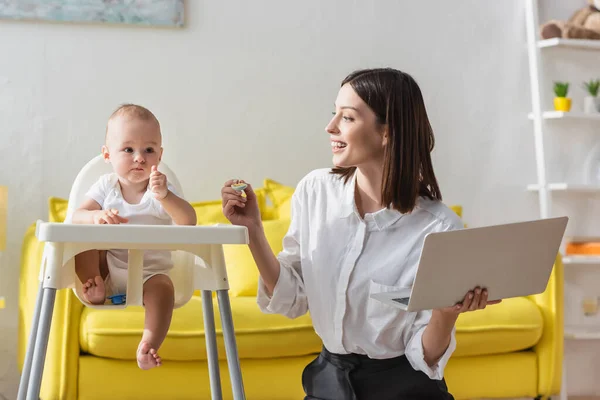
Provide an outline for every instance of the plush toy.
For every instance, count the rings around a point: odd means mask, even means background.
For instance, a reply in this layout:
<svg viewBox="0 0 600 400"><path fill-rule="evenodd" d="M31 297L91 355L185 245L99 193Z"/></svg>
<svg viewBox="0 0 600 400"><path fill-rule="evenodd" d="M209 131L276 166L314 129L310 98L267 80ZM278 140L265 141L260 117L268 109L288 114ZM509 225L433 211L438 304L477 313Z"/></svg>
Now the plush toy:
<svg viewBox="0 0 600 400"><path fill-rule="evenodd" d="M552 20L542 25L540 31L542 39L558 38L581 39L589 39L600 40L600 0L588 0L589 5L575 12L568 21L564 21Z"/></svg>

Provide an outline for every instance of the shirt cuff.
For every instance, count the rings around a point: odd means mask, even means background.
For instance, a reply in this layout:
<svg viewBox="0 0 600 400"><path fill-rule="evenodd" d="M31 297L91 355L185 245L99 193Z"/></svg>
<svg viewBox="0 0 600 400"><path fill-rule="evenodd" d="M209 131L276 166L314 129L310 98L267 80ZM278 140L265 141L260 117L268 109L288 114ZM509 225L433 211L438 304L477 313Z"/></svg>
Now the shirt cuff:
<svg viewBox="0 0 600 400"><path fill-rule="evenodd" d="M257 296L257 303L262 312L269 313L286 314L290 309L294 301L294 295L296 291L295 285L293 283L293 276L289 269L281 265L278 280L274 288L272 295L268 295L268 290L261 276L259 276Z"/></svg>
<svg viewBox="0 0 600 400"><path fill-rule="evenodd" d="M428 365L424 358L424 353L422 341L422 336L426 327L424 326L416 332L409 342L405 353L412 367L416 370L424 372L430 379L439 380L443 379L445 366L456 348L455 328L453 328L449 345L445 352L435 365L431 367Z"/></svg>

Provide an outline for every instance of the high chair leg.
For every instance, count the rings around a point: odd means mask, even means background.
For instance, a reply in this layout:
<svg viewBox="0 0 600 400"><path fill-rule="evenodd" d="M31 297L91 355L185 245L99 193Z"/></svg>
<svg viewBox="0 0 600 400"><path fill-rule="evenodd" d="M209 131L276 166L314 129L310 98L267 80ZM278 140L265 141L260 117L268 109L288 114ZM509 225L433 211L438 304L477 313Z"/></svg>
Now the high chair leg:
<svg viewBox="0 0 600 400"><path fill-rule="evenodd" d="M34 348L32 369L26 397L27 400L39 400L39 397L46 354L56 294L56 289L52 288L44 288L37 331L37 335Z"/></svg>
<svg viewBox="0 0 600 400"><path fill-rule="evenodd" d="M26 400L27 389L29 382L32 365L34 349L35 346L41 307L43 296L43 284L41 281L38 290L31 328L31 331L29 336L23 368L19 385L17 400Z"/></svg>
<svg viewBox="0 0 600 400"><path fill-rule="evenodd" d="M217 290L217 295L225 344L228 364L234 400L245 400L245 396L241 372L239 359L235 337L230 302L228 294L228 290Z"/></svg>
<svg viewBox="0 0 600 400"><path fill-rule="evenodd" d="M222 390L221 385L219 365L215 323L213 306L212 291L208 290L202 290L202 302L206 343L207 353L207 359L209 371L211 394L212 400L222 400Z"/></svg>

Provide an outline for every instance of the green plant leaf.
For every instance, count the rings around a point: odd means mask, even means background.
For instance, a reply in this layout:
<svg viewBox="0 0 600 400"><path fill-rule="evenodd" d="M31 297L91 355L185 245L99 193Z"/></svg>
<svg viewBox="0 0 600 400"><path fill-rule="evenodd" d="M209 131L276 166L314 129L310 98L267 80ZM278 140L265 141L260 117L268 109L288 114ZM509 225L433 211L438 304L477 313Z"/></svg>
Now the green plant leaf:
<svg viewBox="0 0 600 400"><path fill-rule="evenodd" d="M554 92L557 97L566 97L568 93L569 83L567 82L554 82Z"/></svg>
<svg viewBox="0 0 600 400"><path fill-rule="evenodd" d="M597 80L591 80L587 82L584 82L584 85L589 94L594 97L598 96L598 94L600 87L600 79L595 79Z"/></svg>

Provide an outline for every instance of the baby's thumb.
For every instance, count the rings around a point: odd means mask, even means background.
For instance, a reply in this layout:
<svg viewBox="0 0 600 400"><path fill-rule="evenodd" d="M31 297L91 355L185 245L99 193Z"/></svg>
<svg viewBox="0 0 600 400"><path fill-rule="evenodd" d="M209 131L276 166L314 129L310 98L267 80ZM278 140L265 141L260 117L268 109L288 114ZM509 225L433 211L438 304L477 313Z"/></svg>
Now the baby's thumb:
<svg viewBox="0 0 600 400"><path fill-rule="evenodd" d="M154 164L151 168L151 172L157 172L157 166L155 165Z"/></svg>

